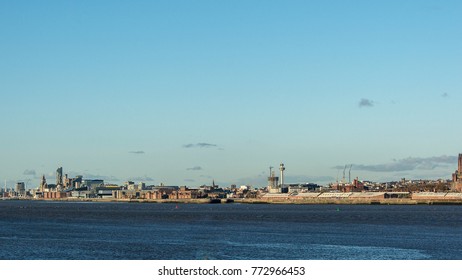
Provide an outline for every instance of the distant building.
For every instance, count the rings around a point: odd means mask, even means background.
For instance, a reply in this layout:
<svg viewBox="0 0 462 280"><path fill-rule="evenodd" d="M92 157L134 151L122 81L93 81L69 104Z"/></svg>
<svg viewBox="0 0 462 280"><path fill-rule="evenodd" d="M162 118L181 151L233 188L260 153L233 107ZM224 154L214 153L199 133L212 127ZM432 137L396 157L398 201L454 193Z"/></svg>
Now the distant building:
<svg viewBox="0 0 462 280"><path fill-rule="evenodd" d="M49 192L44 192L43 194L43 198L46 199L59 199L68 198L71 194L70 192L56 191L53 191Z"/></svg>
<svg viewBox="0 0 462 280"><path fill-rule="evenodd" d="M269 167L270 173L268 178L267 191L270 193L280 193L279 181L279 177L275 176L275 174L273 170L272 172L273 167L271 166Z"/></svg>
<svg viewBox="0 0 462 280"><path fill-rule="evenodd" d="M125 189L130 190L134 190L136 189L135 184L133 181L126 181L128 182L124 182L124 185Z"/></svg>
<svg viewBox="0 0 462 280"><path fill-rule="evenodd" d="M271 193L279 193L281 192L279 186L279 177L275 176L274 172L272 172L271 176L268 177L268 192Z"/></svg>
<svg viewBox="0 0 462 280"><path fill-rule="evenodd" d="M16 184L16 188L15 190L18 196L24 196L26 194L25 187L25 183L23 182L17 182Z"/></svg>
<svg viewBox="0 0 462 280"><path fill-rule="evenodd" d="M70 186L71 186L76 189L79 189L80 188L82 183L83 177L82 175L78 175L78 176L75 177L77 178L71 179Z"/></svg>
<svg viewBox="0 0 462 280"><path fill-rule="evenodd" d="M113 198L114 191L122 190L121 189L121 187L99 187L95 189L96 191L96 196L99 198Z"/></svg>
<svg viewBox="0 0 462 280"><path fill-rule="evenodd" d="M457 191L462 192L462 154L459 154L458 159L458 169L452 175L452 179L453 183L452 184L453 190Z"/></svg>
<svg viewBox="0 0 462 280"><path fill-rule="evenodd" d="M239 189L241 191L247 191L251 189L251 187L247 185L241 185Z"/></svg>
<svg viewBox="0 0 462 280"><path fill-rule="evenodd" d="M46 189L48 188L45 176L44 174L41 179L40 185L39 188L39 192L43 193L45 190Z"/></svg>
<svg viewBox="0 0 462 280"><path fill-rule="evenodd" d="M62 186L63 184L63 169L64 168L60 167L56 170L56 185L58 186Z"/></svg>
<svg viewBox="0 0 462 280"><path fill-rule="evenodd" d="M307 192L319 191L321 187L322 186L312 183L302 183L298 184L290 184L288 185L289 189L289 193L296 192L300 193Z"/></svg>
<svg viewBox="0 0 462 280"><path fill-rule="evenodd" d="M199 196L199 191L196 189L188 189L187 187L183 186L178 190L174 191L167 197L170 199L197 199Z"/></svg>
<svg viewBox="0 0 462 280"><path fill-rule="evenodd" d="M63 182L62 183L64 188L66 188L70 186L71 184L71 179L68 178L68 174L65 174L63 178Z"/></svg>
<svg viewBox="0 0 462 280"><path fill-rule="evenodd" d="M104 187L104 180L96 179L83 179L80 187L82 188L86 187L88 191L89 190L93 190L97 188L101 188Z"/></svg>

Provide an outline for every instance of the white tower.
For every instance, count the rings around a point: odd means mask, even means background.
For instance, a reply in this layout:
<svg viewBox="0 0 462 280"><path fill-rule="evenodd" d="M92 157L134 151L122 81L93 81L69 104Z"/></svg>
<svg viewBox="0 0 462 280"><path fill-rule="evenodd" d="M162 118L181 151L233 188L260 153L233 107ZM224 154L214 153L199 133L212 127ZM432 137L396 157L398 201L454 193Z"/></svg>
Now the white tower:
<svg viewBox="0 0 462 280"><path fill-rule="evenodd" d="M283 163L281 163L280 166L279 171L280 169L281 183L281 188L285 187L284 186L284 172L285 168Z"/></svg>

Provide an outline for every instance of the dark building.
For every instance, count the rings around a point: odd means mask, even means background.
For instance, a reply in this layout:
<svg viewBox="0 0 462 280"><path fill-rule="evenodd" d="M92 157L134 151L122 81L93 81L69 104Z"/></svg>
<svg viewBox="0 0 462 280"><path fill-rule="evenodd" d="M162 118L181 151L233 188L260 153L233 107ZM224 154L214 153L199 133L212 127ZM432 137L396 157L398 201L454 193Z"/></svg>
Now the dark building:
<svg viewBox="0 0 462 280"><path fill-rule="evenodd" d="M63 184L63 171L62 167L59 167L56 171L56 185L58 186L62 186Z"/></svg>
<svg viewBox="0 0 462 280"><path fill-rule="evenodd" d="M17 181L15 190L18 196L24 196L26 193L25 187L25 183L23 182L18 182Z"/></svg>

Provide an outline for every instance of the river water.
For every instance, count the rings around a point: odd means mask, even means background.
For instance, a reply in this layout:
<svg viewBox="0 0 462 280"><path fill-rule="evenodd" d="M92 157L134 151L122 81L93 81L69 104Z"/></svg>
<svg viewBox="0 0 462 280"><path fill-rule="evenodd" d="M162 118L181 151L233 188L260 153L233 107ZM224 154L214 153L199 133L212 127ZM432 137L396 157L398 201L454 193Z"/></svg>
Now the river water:
<svg viewBox="0 0 462 280"><path fill-rule="evenodd" d="M462 206L447 205L280 205L258 204L180 204L132 203L66 202L27 201L0 201L0 259L72 259L85 260L89 259L128 260L142 259L153 260L176 259L228 259L235 260L246 259L371 260L394 259L429 259L433 260L448 259L462 260Z"/></svg>

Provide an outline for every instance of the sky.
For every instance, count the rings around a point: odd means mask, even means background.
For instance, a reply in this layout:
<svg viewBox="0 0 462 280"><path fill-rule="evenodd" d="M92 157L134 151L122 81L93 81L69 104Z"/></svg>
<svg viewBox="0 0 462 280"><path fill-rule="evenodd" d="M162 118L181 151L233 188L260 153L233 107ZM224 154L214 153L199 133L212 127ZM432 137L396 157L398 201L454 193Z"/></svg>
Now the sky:
<svg viewBox="0 0 462 280"><path fill-rule="evenodd" d="M351 166L351 176L362 180L385 181L408 179L449 179L457 166L457 154L462 153L459 117L462 99L462 2L449 0L331 1L201 1L21 1L0 1L0 180L11 188L16 181L26 181L28 189L37 187L42 174L53 183L56 169L61 166L67 174L119 184L128 180L153 184L198 186L214 182L222 186L246 184L264 188L270 165L276 167L282 162L286 165L285 183L327 183L342 179L344 166Z"/></svg>

